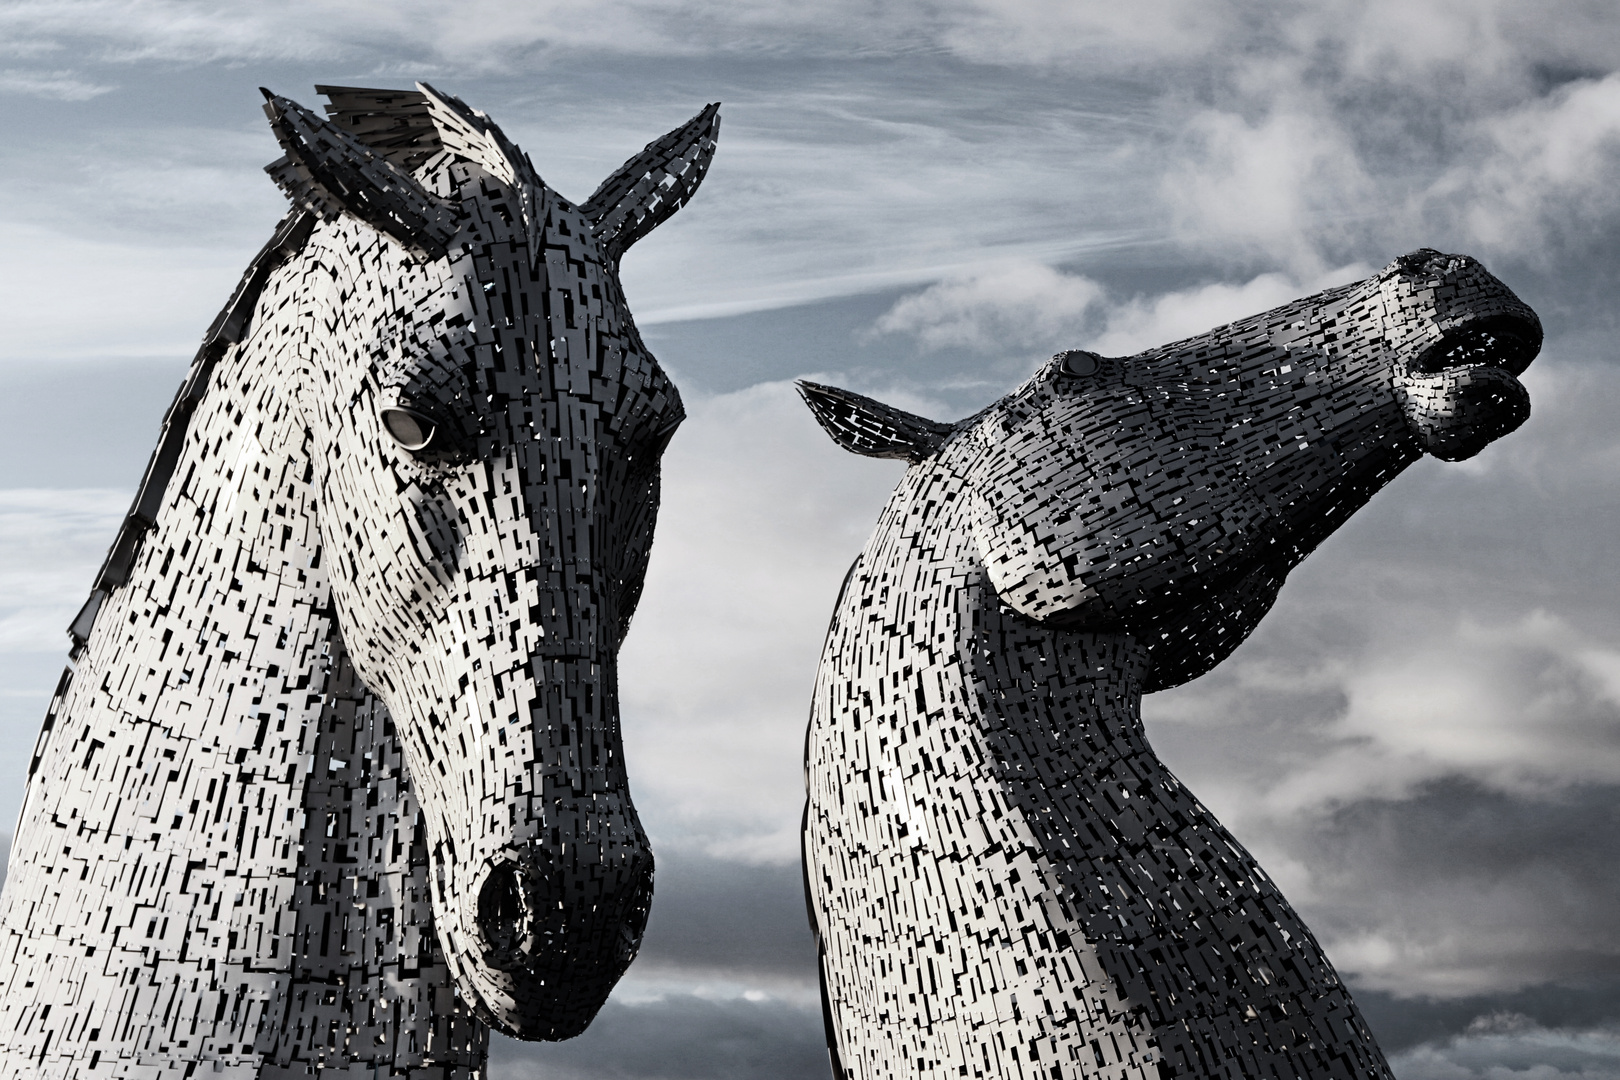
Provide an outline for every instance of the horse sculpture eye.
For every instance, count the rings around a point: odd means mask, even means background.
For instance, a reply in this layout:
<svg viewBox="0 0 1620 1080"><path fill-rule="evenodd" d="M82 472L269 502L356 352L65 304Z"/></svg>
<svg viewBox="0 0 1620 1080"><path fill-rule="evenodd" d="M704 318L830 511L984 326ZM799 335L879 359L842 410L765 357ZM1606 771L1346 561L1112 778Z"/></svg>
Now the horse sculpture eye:
<svg viewBox="0 0 1620 1080"><path fill-rule="evenodd" d="M1085 377L1095 374L1099 368L1098 357L1093 354L1081 351L1070 351L1064 355L1062 369L1065 374L1077 377Z"/></svg>
<svg viewBox="0 0 1620 1080"><path fill-rule="evenodd" d="M387 431L403 449L414 452L426 448L432 440L436 429L436 423L427 416L408 409L392 407L381 410L381 418Z"/></svg>

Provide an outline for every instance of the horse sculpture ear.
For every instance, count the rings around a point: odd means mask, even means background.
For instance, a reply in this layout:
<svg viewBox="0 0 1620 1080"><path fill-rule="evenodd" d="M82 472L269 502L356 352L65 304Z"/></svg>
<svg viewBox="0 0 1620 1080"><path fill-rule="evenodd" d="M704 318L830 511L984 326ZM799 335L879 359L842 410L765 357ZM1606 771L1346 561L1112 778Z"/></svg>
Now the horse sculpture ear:
<svg viewBox="0 0 1620 1080"><path fill-rule="evenodd" d="M851 452L870 457L903 459L914 463L921 461L936 451L953 429L953 425L938 423L846 390L800 380L796 386L819 423L840 446Z"/></svg>
<svg viewBox="0 0 1620 1080"><path fill-rule="evenodd" d="M427 192L413 177L336 126L292 101L260 88L266 98L265 112L286 155L265 169L293 202L330 221L344 211L395 239L420 258L442 259L459 230L456 206Z"/></svg>
<svg viewBox="0 0 1620 1080"><path fill-rule="evenodd" d="M689 122L653 142L614 172L579 208L591 220L605 251L614 259L672 215L691 198L705 176L715 150L719 124L719 102L708 105Z"/></svg>

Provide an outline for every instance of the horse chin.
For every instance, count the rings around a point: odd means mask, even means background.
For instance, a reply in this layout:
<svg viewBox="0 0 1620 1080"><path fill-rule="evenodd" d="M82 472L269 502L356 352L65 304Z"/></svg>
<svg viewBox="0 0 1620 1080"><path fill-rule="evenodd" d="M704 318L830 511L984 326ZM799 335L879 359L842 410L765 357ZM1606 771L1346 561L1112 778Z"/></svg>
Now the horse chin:
<svg viewBox="0 0 1620 1080"><path fill-rule="evenodd" d="M507 971L485 965L464 965L458 986L480 1020L509 1037L530 1041L562 1041L583 1033L601 1009L624 969L614 963L608 969L582 973L565 965L536 964L533 968Z"/></svg>
<svg viewBox="0 0 1620 1080"><path fill-rule="evenodd" d="M576 1037L585 1031L605 1002L617 977L596 993L594 987L572 988L554 985L546 986L542 980L520 979L490 994L475 996L472 1000L473 1010L480 1019L494 1029L510 1037L527 1041L562 1041ZM521 1007L516 1000L520 996L525 1000Z"/></svg>
<svg viewBox="0 0 1620 1080"><path fill-rule="evenodd" d="M1473 457L1492 442L1521 426L1531 413L1528 391L1512 372L1500 366L1482 364L1447 368L1433 373L1411 372L1402 377L1399 384L1407 424L1426 452L1444 461L1460 461Z"/></svg>

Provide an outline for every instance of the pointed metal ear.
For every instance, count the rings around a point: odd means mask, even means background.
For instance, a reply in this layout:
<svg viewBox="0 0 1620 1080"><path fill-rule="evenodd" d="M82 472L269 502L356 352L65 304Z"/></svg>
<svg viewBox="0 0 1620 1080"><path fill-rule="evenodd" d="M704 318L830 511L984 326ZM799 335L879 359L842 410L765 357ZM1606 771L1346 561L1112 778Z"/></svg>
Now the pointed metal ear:
<svg viewBox="0 0 1620 1080"><path fill-rule="evenodd" d="M265 169L292 201L331 221L344 211L395 239L419 258L438 259L446 257L449 245L459 231L457 206L429 193L414 178L348 134L297 103L260 88L266 98L265 112L286 155Z"/></svg>
<svg viewBox="0 0 1620 1080"><path fill-rule="evenodd" d="M852 392L799 379L797 388L820 424L839 445L850 452L871 457L901 459L916 463L934 453L953 429L953 425L937 423Z"/></svg>
<svg viewBox="0 0 1620 1080"><path fill-rule="evenodd" d="M616 259L635 242L671 216L692 197L704 177L714 154L719 126L719 103L712 103L684 125L655 140L602 183L579 208L594 223L596 234L611 257Z"/></svg>

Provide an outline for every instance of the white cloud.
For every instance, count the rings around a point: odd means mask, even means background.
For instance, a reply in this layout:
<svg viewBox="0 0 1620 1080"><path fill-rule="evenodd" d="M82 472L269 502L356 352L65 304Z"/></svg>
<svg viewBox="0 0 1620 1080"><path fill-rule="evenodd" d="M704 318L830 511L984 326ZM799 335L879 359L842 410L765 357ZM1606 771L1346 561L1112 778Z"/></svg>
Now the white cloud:
<svg viewBox="0 0 1620 1080"><path fill-rule="evenodd" d="M623 0L595 5L587 12L559 0L485 0L449 7L424 0L320 2L299 0L269 7L236 2L196 4L170 0L133 4L110 0L26 0L6 6L0 26L14 42L51 46L75 39L99 40L108 59L196 62L278 59L329 60L402 52L475 69L503 68L528 51L578 49L646 55L685 56L737 52L814 55L860 51L892 54L932 48L991 63L1132 66L1142 59L1198 55L1234 33L1240 22L1229 7L1178 0L1145 0L1128 11L1102 3L1061 3L1054 0L950 0L930 7L879 6L839 0L792 3L751 0Z"/></svg>
<svg viewBox="0 0 1620 1080"><path fill-rule="evenodd" d="M1160 294L1114 299L1092 278L1025 261L1008 261L949 278L899 300L873 324L872 332L910 335L924 350L959 347L997 356L1017 352L1053 353L1070 348L1085 348L1107 355L1129 355L1204 332L1230 322L1370 274L1371 268L1357 263L1303 279L1277 272L1262 274L1240 283L1218 282Z"/></svg>
<svg viewBox="0 0 1620 1080"><path fill-rule="evenodd" d="M1620 216L1620 74L1597 80L1584 80L1561 87L1555 94L1481 120L1477 126L1484 148L1477 158L1455 166L1436 182L1426 196L1430 213L1443 217L1489 251L1530 250L1544 255L1558 246L1551 241L1576 241Z"/></svg>
<svg viewBox="0 0 1620 1080"><path fill-rule="evenodd" d="M193 248L209 251L234 246L239 254L223 253L215 258L241 259L237 272L266 239L288 204L261 167L280 153L267 125L257 124L250 106L242 110L240 127L227 129L172 125L128 126L117 124L83 133L68 141L20 139L11 147L0 182L0 230L12 223L24 231L6 239L18 250L51 258L53 250L70 241L148 248ZM102 260L93 250L70 248L63 259L78 259L79 273L94 273Z"/></svg>
<svg viewBox="0 0 1620 1080"><path fill-rule="evenodd" d="M1140 0L1127 6L1092 0L981 0L947 7L941 39L955 53L974 60L1003 64L1070 65L1080 63L1122 67L1150 60L1170 60L1203 55L1229 41L1241 29L1242 21L1235 5L1203 3L1192 0Z"/></svg>
<svg viewBox="0 0 1620 1080"><path fill-rule="evenodd" d="M27 361L86 357L185 356L194 351L209 322L229 297L251 253L200 247L155 248L123 242L80 239L35 225L0 222L0 248L29 252L29 258L0 260L0 295L5 295L10 315L4 340L0 345L0 361Z"/></svg>
<svg viewBox="0 0 1620 1080"><path fill-rule="evenodd" d="M1394 1056L1390 1064L1402 1080L1580 1080L1620 1080L1620 1032L1608 1027L1584 1030L1548 1029L1519 1014L1498 1013L1476 1018L1464 1035L1437 1043L1425 1044Z"/></svg>
<svg viewBox="0 0 1620 1080"><path fill-rule="evenodd" d="M1616 27L1611 6L1602 0L1426 0L1417 3L1400 0L1327 0L1299 8L1286 27L1286 36L1299 51L1338 60L1350 74L1361 79L1486 98L1526 86L1539 74L1612 65L1620 51L1620 28Z"/></svg>
<svg viewBox="0 0 1620 1080"><path fill-rule="evenodd" d="M911 333L925 350L956 346L987 352L1004 352L1038 346L1055 353L1083 334L1088 314L1102 297L1102 287L1087 277L1068 274L1037 263L1005 262L962 276L950 278L899 301L874 324L879 333Z"/></svg>
<svg viewBox="0 0 1620 1080"><path fill-rule="evenodd" d="M851 457L828 440L789 383L766 383L734 394L688 400L689 416L665 457L663 506L643 601L620 658L626 752L633 789L655 844L672 844L744 861L786 862L798 859L798 828L803 801L803 739L820 647L841 581L897 480L901 464ZM911 398L890 396L901 407L928 408Z"/></svg>
<svg viewBox="0 0 1620 1080"><path fill-rule="evenodd" d="M1206 109L1185 119L1177 153L1163 175L1162 192L1187 243L1219 249L1227 256L1253 254L1311 276L1324 271L1324 245L1336 239L1340 220L1366 211L1380 193L1335 111L1289 79L1281 87L1269 87L1264 114L1252 120L1236 110Z"/></svg>
<svg viewBox="0 0 1620 1080"><path fill-rule="evenodd" d="M1330 0L1300 11L1288 27L1288 35L1300 50L1333 48L1346 68L1362 78L1411 80L1425 78L1454 65L1466 64L1478 76L1488 76L1514 64L1522 39L1511 33L1507 20L1529 6L1525 4L1492 0L1429 0L1423 3L1402 3L1397 0L1363 0L1347 3L1342 0Z"/></svg>
<svg viewBox="0 0 1620 1080"><path fill-rule="evenodd" d="M289 60L371 65L386 84L425 74L495 113L564 193L580 197L619 161L711 95L727 98L720 155L700 197L628 257L625 282L643 322L735 313L913 284L972 280L989 261L1052 265L1123 246L1165 245L1200 263L1314 279L1332 265L1381 262L1422 242L1515 254L1582 242L1620 215L1611 138L1612 80L1548 93L1535 74L1573 63L1613 67L1620 56L1590 5L1564 4L1558 30L1537 29L1525 3L1378 5L1378 16L1330 2L1261 18L1242 5L1166 0L1127 9L1039 0L954 0L941 6L876 9L840 0L795 4L633 2L577 7L484 0L474 8L364 3L276 6L92 1L12 4L0 11L0 35L17 48L80 60L83 72L51 64L62 94L107 85L113 52L127 64ZM33 176L69 181L7 216L86 236L100 223L162 243L195 230L262 236L273 199L256 166L276 153L265 134L246 160L222 132L143 131L146 148L104 146L62 162L25 157L6 183L13 190ZM593 100L573 65L636 66L635 55L704 58L688 73L677 63L617 101ZM865 60L941 49L972 68L909 67L900 81ZM796 72L790 83L750 76L728 60L767 52ZM201 202L190 216L163 209L164 191L191 192L200 181L232 196ZM544 68L546 87L492 83L511 103L480 95L479 73L532 75ZM161 165L156 158L225 145L226 162ZM965 315L939 335L1006 333ZM1009 328L1028 339L1042 336L1041 319ZM671 113L672 93L692 96Z"/></svg>
<svg viewBox="0 0 1620 1080"><path fill-rule="evenodd" d="M570 50L591 50L634 55L689 56L737 51L810 54L860 43L884 51L908 49L908 40L939 13L877 8L844 0L824 0L808 4L743 2L739 0L624 0L594 5L588 11L560 0L482 0L450 7L427 0L318 2L301 0L270 6L233 2L202 4L163 0L134 4L110 0L24 0L0 12L0 30L16 41L55 45L83 39L100 42L99 59L123 62L146 60L193 62L286 60L309 61L409 56L467 70L507 70L526 54ZM950 4L943 11L947 28L979 18L974 5Z"/></svg>
<svg viewBox="0 0 1620 1080"><path fill-rule="evenodd" d="M905 92L860 78L851 82L814 75L780 96L741 95L724 103L720 149L701 193L678 217L638 244L625 262L625 285L642 321L726 314L982 274L986 265L1048 264L1083 253L1134 243L1163 231L1137 193L1111 182L1119 170L1118 121L1095 112L1119 103L1117 88L1101 87L1088 110L1005 84L989 83L969 98L935 97L926 91L949 92L948 83ZM607 168L598 163L582 190ZM574 136L559 132L549 137L556 144Z"/></svg>
<svg viewBox="0 0 1620 1080"><path fill-rule="evenodd" d="M79 77L72 71L33 71L7 69L0 71L0 93L16 93L66 101L84 101L113 91L117 87L88 81Z"/></svg>
<svg viewBox="0 0 1620 1080"><path fill-rule="evenodd" d="M1262 274L1241 283L1218 282L1150 297L1139 296L1109 306L1101 330L1084 346L1103 355L1126 355L1191 336L1370 274L1371 268L1357 264L1336 269L1304 280L1278 272Z"/></svg>
<svg viewBox="0 0 1620 1080"><path fill-rule="evenodd" d="M0 489L0 651L7 653L66 653L66 628L90 592L91 583L131 502L129 493L120 491Z"/></svg>
<svg viewBox="0 0 1620 1080"><path fill-rule="evenodd" d="M684 265L693 286L654 305L664 315L736 311L938 277L996 250L1046 263L1121 231L1152 242L1171 230L1203 258L1242 259L1309 275L1353 259L1376 262L1433 234L1503 246L1545 243L1532 226L1558 207L1569 239L1616 214L1605 94L1545 89L1548 76L1585 72L1597 79L1620 64L1620 34L1604 3L1440 0L1314 3L1281 10L1177 0L1118 5L1032 0L965 0L877 8L847 0L780 2L634 0L593 6L490 0L450 7L425 1L263 4L33 0L0 8L0 34L13 54L73 58L83 65L285 61L353 64L450 80L555 69L584 54L724 59L770 54L788 63L938 53L984 67L969 96L951 75L939 87L867 93L862 72L800 78L782 109L755 112L757 147L730 127L720 169L748 169L711 238L740 239L748 221L775 228L777 244L740 265L736 243ZM105 89L104 75L59 68L15 75L14 90L76 97ZM733 88L734 121L764 102L724 66L702 82ZM1017 97L1032 66L1056 79L1046 91ZM1093 130L1075 140L1071 115L1090 110ZM844 107L846 126L804 137ZM731 295L716 295L724 266Z"/></svg>
<svg viewBox="0 0 1620 1080"><path fill-rule="evenodd" d="M1400 798L1441 777L1465 777L1491 789L1526 795L1546 795L1562 787L1590 783L1620 783L1620 644L1593 640L1554 616L1536 611L1512 624L1487 626L1467 618L1414 639L1410 633L1387 637L1378 653L1357 657L1334 673L1348 705L1343 716L1321 731L1323 751L1271 788L1266 797L1279 815L1367 798Z"/></svg>
<svg viewBox="0 0 1620 1080"><path fill-rule="evenodd" d="M1127 8L1092 0L949 0L935 5L878 7L842 0L790 3L768 0L622 0L594 5L588 14L559 0L486 0L450 7L421 0L397 2L299 0L271 7L238 2L186 3L181 0L26 0L8 5L0 19L11 54L59 51L66 40L98 39L110 58L197 62L268 59L323 60L415 51L420 59L495 67L530 49L591 49L634 54L687 56L742 51L814 55L858 50L892 54L932 48L975 61L1004 65L1138 69L1145 64L1194 60L1219 65L1288 46L1304 54L1337 54L1357 74L1385 78L1465 62L1487 72L1553 60L1589 64L1612 56L1617 38L1601 2L1536 3L1529 0L1472 3L1462 0L1323 2L1285 11L1195 0L1144 0Z"/></svg>
<svg viewBox="0 0 1620 1080"><path fill-rule="evenodd" d="M726 97L720 152L698 198L626 255L624 283L641 324L771 308L932 280L984 266L987 251L1039 264L1135 239L1144 232L1127 211L1138 200L1130 191L1106 192L1105 176L1118 165L1105 151L1117 125L1065 104L1044 106L1041 140L1000 118L1028 107L1024 90L989 87L971 103L896 93L868 80L852 86L835 76L814 76L777 95L751 90ZM260 168L279 152L244 91L240 126L224 129L139 124L15 139L0 177L0 234L8 258L0 274L29 290L26 310L48 313L83 306L86 293L119 314L103 328L125 319L125 297L113 283L126 280L133 353L153 350L151 320L181 320L193 286L168 274L223 263L208 303L218 304L286 205ZM624 101L544 91L513 100L508 86L487 97L463 85L448 86L497 117L562 194L579 199L629 155L694 112L717 88L706 81L696 89L638 86ZM187 352L216 309L196 310L181 340ZM60 355L81 355L84 347L68 339ZM44 334L28 347L53 355ZM1072 197L1076 186L1095 190L1083 200ZM376 79L397 86L408 77Z"/></svg>

